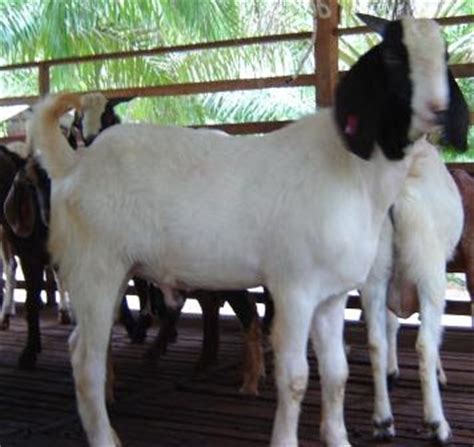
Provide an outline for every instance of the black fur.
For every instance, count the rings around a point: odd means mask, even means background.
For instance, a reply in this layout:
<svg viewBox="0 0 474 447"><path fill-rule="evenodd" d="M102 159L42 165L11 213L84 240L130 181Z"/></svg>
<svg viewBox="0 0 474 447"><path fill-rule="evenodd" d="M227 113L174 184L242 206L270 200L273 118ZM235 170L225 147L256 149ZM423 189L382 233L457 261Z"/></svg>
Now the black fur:
<svg viewBox="0 0 474 447"><path fill-rule="evenodd" d="M389 23L385 29L383 42L364 54L345 76L339 84L336 90L335 113L338 126L351 152L364 159L370 159L376 143L379 144L386 157L391 160L400 160L405 156L404 149L409 143L408 134L411 118L411 104L412 88L409 76L408 55L405 47L402 42L402 29L401 22L397 21ZM352 119L355 123L351 132L347 127Z"/></svg>
<svg viewBox="0 0 474 447"><path fill-rule="evenodd" d="M26 162L25 159L24 159L14 152L10 151L7 146L1 145L0 146L0 152L10 159L10 160L18 169L24 166L25 162Z"/></svg>
<svg viewBox="0 0 474 447"><path fill-rule="evenodd" d="M448 70L448 78L450 98L443 135L443 143L452 146L457 149L463 151L467 151L467 137L470 121L469 111L468 106L458 85L449 69Z"/></svg>

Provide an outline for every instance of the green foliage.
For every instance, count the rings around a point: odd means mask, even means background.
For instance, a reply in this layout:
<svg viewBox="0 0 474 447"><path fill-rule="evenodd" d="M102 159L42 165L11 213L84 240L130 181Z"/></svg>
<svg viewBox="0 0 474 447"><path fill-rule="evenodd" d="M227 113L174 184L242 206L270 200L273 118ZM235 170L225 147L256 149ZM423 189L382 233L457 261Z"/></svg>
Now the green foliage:
<svg viewBox="0 0 474 447"><path fill-rule="evenodd" d="M0 64L4 64L166 46L288 32L311 31L313 24L311 0L0 0ZM309 41L303 41L183 53L80 64L63 65L51 68L51 87L53 91L68 90L81 91L138 86L159 85L294 74L309 45ZM315 95L314 88L283 88L252 91L137 99L120 109L130 120L185 124L196 124L284 119L292 119L313 111ZM434 2L418 0L388 0L375 2L370 0L339 0L342 7L341 27L361 25L354 13L358 11L391 17L399 6L413 8L415 15L438 16L473 13L471 0L449 0ZM37 71L30 69L0 73L0 96L37 95ZM379 37L372 33L367 35L345 36L340 39L340 69L348 69L361 54L379 41ZM472 61L471 26L445 27L452 63ZM462 80L461 85L471 103L474 97L472 80ZM309 56L302 68L302 73L314 72L314 59ZM470 135L471 148L474 137Z"/></svg>

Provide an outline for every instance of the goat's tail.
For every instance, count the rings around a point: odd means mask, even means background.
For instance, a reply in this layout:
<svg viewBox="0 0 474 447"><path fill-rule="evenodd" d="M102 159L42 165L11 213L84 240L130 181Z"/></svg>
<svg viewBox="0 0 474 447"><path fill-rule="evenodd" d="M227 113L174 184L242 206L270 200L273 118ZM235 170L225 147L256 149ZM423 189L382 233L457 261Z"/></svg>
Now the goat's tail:
<svg viewBox="0 0 474 447"><path fill-rule="evenodd" d="M59 118L68 111L73 108L80 112L81 104L79 96L68 93L54 95L49 95L34 107L34 114L28 126L27 133L27 142L31 150L39 151L41 155L41 162L51 178L60 178L66 176L75 165L79 155L73 150L62 133L59 126Z"/></svg>

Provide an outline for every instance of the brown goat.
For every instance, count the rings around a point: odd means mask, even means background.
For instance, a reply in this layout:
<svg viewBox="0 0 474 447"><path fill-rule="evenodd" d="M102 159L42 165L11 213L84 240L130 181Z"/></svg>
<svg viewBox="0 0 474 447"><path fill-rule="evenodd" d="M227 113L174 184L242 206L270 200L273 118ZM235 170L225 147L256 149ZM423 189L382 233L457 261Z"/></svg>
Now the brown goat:
<svg viewBox="0 0 474 447"><path fill-rule="evenodd" d="M456 183L461 194L464 211L464 227L462 237L458 247L458 254L461 258L463 262L465 271L468 291L472 302L474 302L474 177L465 170L461 169L452 169L451 173Z"/></svg>

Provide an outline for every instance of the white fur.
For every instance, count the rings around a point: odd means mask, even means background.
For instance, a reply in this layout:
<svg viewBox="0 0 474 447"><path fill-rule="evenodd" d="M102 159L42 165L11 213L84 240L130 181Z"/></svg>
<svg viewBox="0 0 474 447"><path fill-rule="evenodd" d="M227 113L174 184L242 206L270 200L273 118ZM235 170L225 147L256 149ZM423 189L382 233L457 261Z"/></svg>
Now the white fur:
<svg viewBox="0 0 474 447"><path fill-rule="evenodd" d="M422 133L429 132L436 120L434 112L447 110L449 99L448 85L446 81L446 67L444 59L439 57L445 53L446 46L441 34L439 25L434 21L426 19L415 19L407 17L403 19L403 41L408 50L408 54L410 66L410 77L413 85L420 88L414 88L412 100L413 118L412 137L416 139Z"/></svg>
<svg viewBox="0 0 474 447"><path fill-rule="evenodd" d="M370 161L364 161L348 151L336 128L332 110L326 110L266 136L229 137L210 131L138 125L115 126L98 136L88 151L78 154L67 148L64 138L46 117L54 99L48 99L36 110L32 140L43 153L45 164L53 179L50 237L50 250L71 297L78 324L70 345L79 411L91 446L118 445L119 441L111 427L105 406L104 390L106 354L114 312L129 277L135 273L170 288L240 289L266 285L273 296L276 308L273 335L278 402L272 437L272 446L297 446L298 415L308 378L306 346L310 334L318 357L322 388L321 436L329 447L349 446L343 418L343 403L347 366L342 338L343 314L346 292L364 283L376 254L380 232L389 207L398 195L417 150L408 145L403 161L389 161L377 146Z"/></svg>
<svg viewBox="0 0 474 447"><path fill-rule="evenodd" d="M82 132L85 139L93 135L97 135L101 128L101 117L105 109L107 102L107 98L102 93L98 92L96 93L90 93L82 96L81 99L83 110L82 126L83 124Z"/></svg>
<svg viewBox="0 0 474 447"><path fill-rule="evenodd" d="M446 289L445 268L446 262L450 259L461 236L463 221L463 210L459 192L436 149L422 138L417 144L420 150L415 157L402 191L394 206L394 226L388 217L384 224L377 256L368 279L361 292L368 328L369 345L374 376L375 392L374 422L376 435L394 435L393 424L386 423L393 419L390 407L386 381L387 373L398 375L395 338L398 326L391 315L387 325L390 331L386 332L386 297L392 273L396 271L416 285L419 297L421 322L417 344L420 360L420 376L424 400L424 415L426 423L440 423L435 435L445 442L450 435L450 430L443 413L436 375L439 345L441 340L441 316L444 310ZM391 365L387 369L388 353Z"/></svg>

